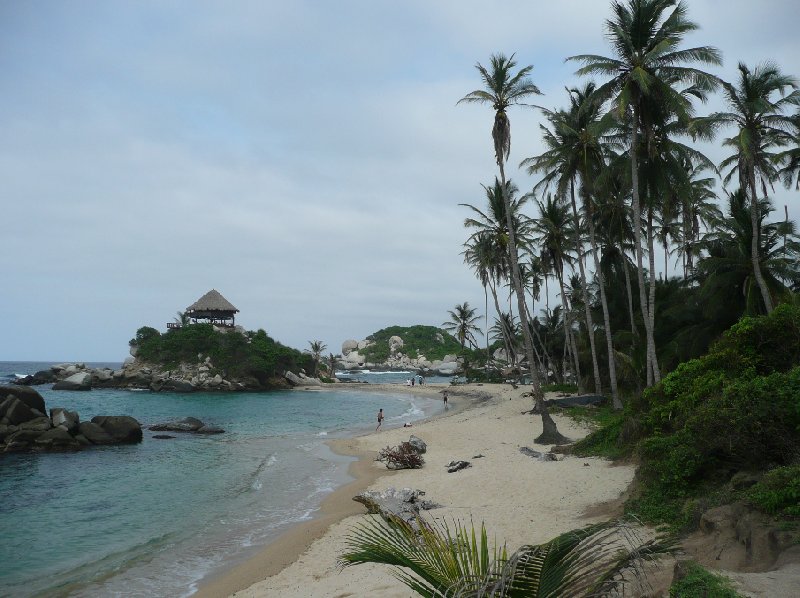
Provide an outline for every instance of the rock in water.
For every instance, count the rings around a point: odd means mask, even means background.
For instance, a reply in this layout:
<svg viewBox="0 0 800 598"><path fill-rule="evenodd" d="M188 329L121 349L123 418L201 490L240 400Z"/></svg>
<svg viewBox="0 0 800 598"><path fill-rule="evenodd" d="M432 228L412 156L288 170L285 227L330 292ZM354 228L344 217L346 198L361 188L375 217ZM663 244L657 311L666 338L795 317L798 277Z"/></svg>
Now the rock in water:
<svg viewBox="0 0 800 598"><path fill-rule="evenodd" d="M137 443L142 441L143 435L142 429L140 423L132 417L128 416L94 416L91 421L98 425L112 437L117 443Z"/></svg>

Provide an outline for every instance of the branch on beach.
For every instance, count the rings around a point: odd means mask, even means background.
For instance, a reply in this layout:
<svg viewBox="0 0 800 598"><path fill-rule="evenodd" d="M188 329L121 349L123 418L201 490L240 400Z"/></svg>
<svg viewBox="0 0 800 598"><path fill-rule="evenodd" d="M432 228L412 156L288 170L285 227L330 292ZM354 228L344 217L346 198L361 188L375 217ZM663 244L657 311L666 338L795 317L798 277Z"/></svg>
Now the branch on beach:
<svg viewBox="0 0 800 598"><path fill-rule="evenodd" d="M403 442L394 447L387 446L378 453L375 460L386 464L387 469L397 470L398 469L416 469L421 468L424 464L424 460L420 453L419 449L409 442Z"/></svg>

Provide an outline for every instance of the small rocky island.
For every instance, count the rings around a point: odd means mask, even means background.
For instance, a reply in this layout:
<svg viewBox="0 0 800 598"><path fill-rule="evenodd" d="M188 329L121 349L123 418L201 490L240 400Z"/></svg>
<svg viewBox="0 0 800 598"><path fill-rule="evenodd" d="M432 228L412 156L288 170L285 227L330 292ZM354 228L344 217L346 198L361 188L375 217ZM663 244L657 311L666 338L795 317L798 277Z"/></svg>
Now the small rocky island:
<svg viewBox="0 0 800 598"><path fill-rule="evenodd" d="M163 333L149 326L141 327L129 344L130 355L119 369L87 367L85 363L61 363L18 380L19 385L53 384L53 390L85 391L95 388L112 388L180 392L230 392L259 391L320 386L325 383L337 383L334 367L347 371L366 369L381 371L412 371L418 374L451 376L462 372L463 365L459 357L460 345L451 335L433 326L390 327L379 331L360 341L348 340L343 343L341 355L321 364L310 354L285 346L269 337L263 329L248 331L235 323L235 314L240 311L213 288L178 315L174 322L168 323ZM319 371L319 376L308 375Z"/></svg>

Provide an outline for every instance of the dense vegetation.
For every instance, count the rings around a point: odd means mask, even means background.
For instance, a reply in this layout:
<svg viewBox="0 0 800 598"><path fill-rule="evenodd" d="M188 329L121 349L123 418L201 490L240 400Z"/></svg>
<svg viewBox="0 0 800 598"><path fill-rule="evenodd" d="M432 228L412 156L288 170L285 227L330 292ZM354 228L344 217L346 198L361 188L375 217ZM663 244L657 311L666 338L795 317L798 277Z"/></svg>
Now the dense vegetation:
<svg viewBox="0 0 800 598"><path fill-rule="evenodd" d="M728 482L737 474L771 470L754 486L735 498L744 499L768 514L789 518L800 518L800 330L800 305L779 305L769 316L745 317L724 334L707 355L681 364L654 387L647 390L602 428L578 444L578 451L605 454L637 455L640 459L641 492L628 506L647 520L668 522L679 526L690 523L702 501L730 499Z"/></svg>
<svg viewBox="0 0 800 598"><path fill-rule="evenodd" d="M404 344L400 351L411 358L416 358L420 355L424 355L430 361L442 359L447 354L458 354L461 350L461 346L458 341L449 334L433 326L416 325L411 327L393 326L377 331L366 338L373 343L359 351L369 362L376 363L385 362L390 354L389 339L393 336L398 336L403 340Z"/></svg>
<svg viewBox="0 0 800 598"><path fill-rule="evenodd" d="M172 368L182 363L195 363L209 356L215 369L227 377L252 377L264 384L271 378L282 375L287 369L296 372L301 369L311 372L313 368L313 360L311 356L285 346L269 337L264 330L242 334L235 331L224 332L215 331L211 324L192 324L169 330L163 334L151 327L141 327L130 343L138 348L137 356L145 361Z"/></svg>
<svg viewBox="0 0 800 598"><path fill-rule="evenodd" d="M510 363L530 371L535 387L548 382L576 382L581 390L607 394L617 408L684 362L704 354L712 342L743 315L769 314L778 304L795 302L800 285L800 246L794 221L774 215L775 189L781 182L794 189L800 170L800 91L797 79L773 63L740 64L729 82L713 71L722 65L722 51L709 46L687 46L700 26L689 19L690 3L673 0L621 0L612 2L604 29L609 43L605 56L584 53L569 57L585 81L569 83L561 103L542 109L541 139L531 139L529 131L515 136L515 143L544 149L515 166L507 163L511 140L510 114L515 105L542 106L532 65L517 64L516 55L495 54L476 66L481 87L465 95L458 103L487 105L494 115L490 147L488 113L486 154L493 151L498 173L465 207L464 260L474 272L497 316L488 334L502 343ZM465 303L454 326L468 342L480 319ZM721 147L718 160L708 158L696 141L715 141ZM723 111L702 115L702 104L718 93Z"/></svg>

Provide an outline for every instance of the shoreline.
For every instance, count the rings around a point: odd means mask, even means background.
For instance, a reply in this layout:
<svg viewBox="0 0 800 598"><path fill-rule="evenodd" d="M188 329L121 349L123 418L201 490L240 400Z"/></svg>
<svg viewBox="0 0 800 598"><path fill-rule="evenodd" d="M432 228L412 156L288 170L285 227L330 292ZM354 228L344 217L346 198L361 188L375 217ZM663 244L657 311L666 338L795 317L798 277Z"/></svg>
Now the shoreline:
<svg viewBox="0 0 800 598"><path fill-rule="evenodd" d="M398 472L374 467L375 452L356 448L357 439L394 429L411 430L400 426L392 428L383 428L378 432L372 431L344 438L330 440L325 443L336 455L356 458L348 467L347 474L354 479L334 489L322 502L312 518L293 525L240 563L224 568L199 583L196 591L190 595L194 598L210 598L231 596L267 578L278 574L296 561L313 543L324 535L332 525L350 516L364 514L364 506L351 499L385 476L390 477ZM331 391L365 391L379 393L409 393L435 399L444 389L452 390L449 384L428 384L412 387L401 384L370 384L338 384ZM456 414L470 407L472 401L450 394L448 411L433 414L414 422L414 426L419 426L426 422ZM298 392L319 390L315 387L294 389Z"/></svg>
<svg viewBox="0 0 800 598"><path fill-rule="evenodd" d="M411 392L435 398L445 387L449 390L451 409L415 423L412 430L401 426L328 442L335 453L358 457L347 472L356 479L339 488L325 498L316 517L291 528L246 561L203 582L193 596L251 598L270 596L327 597L347 594L356 586L362 594L405 598L409 590L392 577L389 567L367 564L339 571L336 562L351 527L366 516L364 507L351 499L360 491L390 487L413 487L426 491L427 498L447 506L426 512L426 517L441 521L468 520L485 523L488 534L505 542L511 552L522 544L541 542L569 530L607 517L633 478L633 466L613 466L605 460L569 457L559 462L542 463L518 453L522 444L532 445L541 418L522 413L530 407L530 399L521 396L527 389L498 384L408 387L397 385L369 385L372 392ZM410 434L420 435L429 445L423 469L390 471L373 460L379 448L406 440ZM566 417L555 415L560 431L573 438L584 436L588 430ZM474 466L456 474L447 474L442 465L455 458L472 460Z"/></svg>

